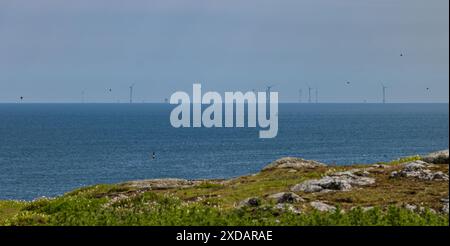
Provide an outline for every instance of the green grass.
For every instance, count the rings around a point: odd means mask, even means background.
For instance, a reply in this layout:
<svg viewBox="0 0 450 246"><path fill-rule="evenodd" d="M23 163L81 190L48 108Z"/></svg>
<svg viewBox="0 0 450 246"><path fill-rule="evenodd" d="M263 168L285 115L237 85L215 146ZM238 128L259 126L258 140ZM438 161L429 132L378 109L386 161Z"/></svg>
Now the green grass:
<svg viewBox="0 0 450 246"><path fill-rule="evenodd" d="M9 218L15 215L20 212L21 209L25 206L25 202L13 201L0 201L0 225L4 223Z"/></svg>
<svg viewBox="0 0 450 246"><path fill-rule="evenodd" d="M395 165L399 165L400 164L414 161L419 160L421 160L421 157L418 155L414 155L416 156L411 156L400 158L399 159L388 162L380 162L379 164Z"/></svg>
<svg viewBox="0 0 450 246"><path fill-rule="evenodd" d="M159 194L152 192L148 192L107 206L108 199L104 198L98 199L91 199L73 196L63 197L52 200L41 200L30 203L17 214L3 222L4 225L22 226L27 225L63 225L67 226L102 225L110 226L123 225L131 225L135 226L146 225L192 225L196 226L207 225L229 225L252 226L276 225L293 226L318 226L331 225L348 226L352 225L379 226L400 226L417 225L444 226L448 225L448 216L440 215L431 212L415 213L396 207L390 207L386 210L376 208L365 212L361 209L354 209L344 213L339 211L328 213L312 212L298 215L290 212L283 212L268 206L263 206L256 208L232 209L225 209L215 206L209 206L196 203L185 203L177 197Z"/></svg>

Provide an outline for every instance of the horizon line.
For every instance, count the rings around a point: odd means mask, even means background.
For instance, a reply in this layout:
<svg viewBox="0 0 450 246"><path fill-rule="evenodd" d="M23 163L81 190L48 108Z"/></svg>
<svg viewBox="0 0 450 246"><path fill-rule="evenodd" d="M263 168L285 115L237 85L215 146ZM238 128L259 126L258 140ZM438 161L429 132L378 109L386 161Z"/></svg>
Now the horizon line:
<svg viewBox="0 0 450 246"><path fill-rule="evenodd" d="M126 105L135 104L161 104L178 105L176 104L171 104L167 102L135 102L131 103L127 102L0 102L0 104L122 104ZM380 102L310 102L312 103L304 102L291 102L285 101L287 102L277 102L280 104L303 104L307 105L322 104L449 104L449 102L384 102L386 103ZM217 103L220 104L224 104L222 101L221 103ZM206 105L211 105L209 104L203 104Z"/></svg>

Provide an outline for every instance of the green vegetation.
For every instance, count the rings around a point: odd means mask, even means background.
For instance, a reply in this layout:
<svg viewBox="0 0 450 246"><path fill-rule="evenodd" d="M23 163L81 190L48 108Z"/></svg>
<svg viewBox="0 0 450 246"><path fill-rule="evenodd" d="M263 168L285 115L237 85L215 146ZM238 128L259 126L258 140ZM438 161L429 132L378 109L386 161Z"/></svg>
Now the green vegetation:
<svg viewBox="0 0 450 246"><path fill-rule="evenodd" d="M7 219L13 216L19 212L24 206L25 204L24 202L12 201L0 201L0 225L4 224Z"/></svg>
<svg viewBox="0 0 450 246"><path fill-rule="evenodd" d="M396 160L394 160L390 162L384 163L386 162L380 162L380 164L397 165L408 162L416 161L417 160L421 160L421 157L418 155L414 155L416 156L412 156L400 158Z"/></svg>
<svg viewBox="0 0 450 246"><path fill-rule="evenodd" d="M0 225L131 225L283 225L392 225L396 226L413 225L448 226L449 214L441 213L442 207L441 199L448 196L448 182L427 181L404 178L400 179L389 179L389 173L402 167L398 164L418 159L416 156L387 163L388 167L371 170L370 177L377 179L375 184L342 192L311 193L297 192L305 201L289 204L302 213L296 213L295 210L277 208L274 201L267 199L269 195L279 192L289 191L290 187L306 180L320 178L330 173L364 167L362 166L336 166L309 168L294 171L287 169L273 169L229 180L215 180L199 181L187 187L177 187L150 189L148 185L112 184L105 184L77 189L62 196L50 199L39 199L31 202L19 201L0 201ZM308 205L312 201L323 201L330 205L336 206L337 210L333 212L319 212ZM238 206L239 202L249 197L259 197L263 203L258 206ZM405 208L405 204L414 204L424 209L414 212ZM448 165L438 165L432 170L448 173Z"/></svg>
<svg viewBox="0 0 450 246"><path fill-rule="evenodd" d="M448 225L448 216L443 216L427 211L420 213L415 213L408 210L391 206L386 211L376 208L365 212L360 208L354 209L345 213L341 211L323 213L315 211L303 214L295 214L291 212L281 212L269 206L264 206L256 208L222 209L217 206L209 206L201 204L185 204L179 198L148 192L126 200L107 206L107 199L91 199L80 197L63 197L52 200L40 200L27 204L24 209L4 222L5 225L95 225L231 225L302 225L405 225Z"/></svg>

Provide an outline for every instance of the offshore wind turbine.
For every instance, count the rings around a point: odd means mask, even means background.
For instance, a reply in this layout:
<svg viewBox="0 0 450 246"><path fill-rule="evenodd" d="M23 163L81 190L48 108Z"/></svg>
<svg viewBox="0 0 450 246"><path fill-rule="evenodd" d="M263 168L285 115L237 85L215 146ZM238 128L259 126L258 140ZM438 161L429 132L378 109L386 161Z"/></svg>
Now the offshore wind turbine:
<svg viewBox="0 0 450 246"><path fill-rule="evenodd" d="M386 102L386 91L387 87L383 84L382 85L382 103L385 104Z"/></svg>
<svg viewBox="0 0 450 246"><path fill-rule="evenodd" d="M113 104L114 102L114 100L112 92L112 88L108 88L107 91L109 98L110 99Z"/></svg>
<svg viewBox="0 0 450 246"><path fill-rule="evenodd" d="M308 103L311 103L312 101L311 96L311 92L313 88L308 85Z"/></svg>
<svg viewBox="0 0 450 246"><path fill-rule="evenodd" d="M133 84L129 86L129 103L132 104L133 102L133 93L134 85L135 85L133 82Z"/></svg>

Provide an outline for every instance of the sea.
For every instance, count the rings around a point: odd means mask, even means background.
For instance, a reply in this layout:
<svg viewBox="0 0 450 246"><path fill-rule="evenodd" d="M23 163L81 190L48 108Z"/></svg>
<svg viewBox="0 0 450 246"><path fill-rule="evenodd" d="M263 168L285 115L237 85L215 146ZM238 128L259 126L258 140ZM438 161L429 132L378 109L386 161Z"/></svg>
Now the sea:
<svg viewBox="0 0 450 246"><path fill-rule="evenodd" d="M106 183L114 183L140 179L163 178L205 179L210 178L228 178L254 173L278 158L290 156L316 160L328 164L338 165L351 164L368 164L387 161L410 155L423 154L449 148L449 104L443 104L302 104L279 104L279 130L276 139L259 139L259 128L173 128L170 123L170 113L174 106L167 104L81 104L0 104L0 199L32 200L41 197L53 197L83 186Z"/></svg>

